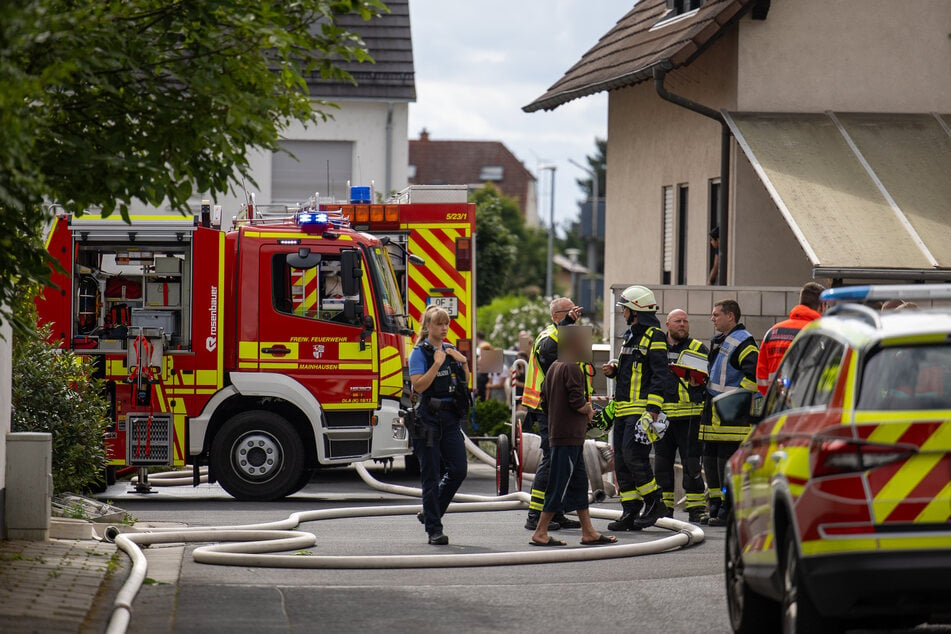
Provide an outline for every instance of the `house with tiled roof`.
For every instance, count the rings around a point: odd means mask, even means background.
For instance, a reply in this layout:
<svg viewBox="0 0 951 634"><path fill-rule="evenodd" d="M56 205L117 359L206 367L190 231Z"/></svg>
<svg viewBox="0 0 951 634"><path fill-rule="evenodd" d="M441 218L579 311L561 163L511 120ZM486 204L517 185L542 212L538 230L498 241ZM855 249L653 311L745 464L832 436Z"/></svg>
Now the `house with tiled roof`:
<svg viewBox="0 0 951 634"><path fill-rule="evenodd" d="M487 183L493 184L505 195L516 199L527 224L535 227L538 223L535 177L513 153L502 143L497 141L432 140L428 131L424 129L416 140L409 140L409 184L433 185L448 184L467 184L473 189L481 187Z"/></svg>
<svg viewBox="0 0 951 634"><path fill-rule="evenodd" d="M321 198L341 200L347 197L346 184L373 186L378 198L407 187L408 143L408 107L416 98L409 6L409 0L387 0L389 12L368 21L355 14L341 16L339 25L359 35L365 43L374 63L341 62L340 67L349 72L355 82L328 81L315 72L307 81L311 96L315 102L328 101L339 107L322 107L330 117L327 121L305 126L295 122L286 129L281 142L282 152L259 152L250 157L258 205L298 203L319 192ZM243 193L239 193L230 200L217 200L226 209L237 209L243 202Z"/></svg>
<svg viewBox="0 0 951 634"><path fill-rule="evenodd" d="M608 122L605 287L634 283L690 289L706 285L715 259L707 233L719 229L719 283L735 288L795 287L812 278L832 284L867 279L922 280L951 278L951 11L951 1L935 0L640 0L544 94L525 107L525 111L549 110L586 95L608 91Z"/></svg>

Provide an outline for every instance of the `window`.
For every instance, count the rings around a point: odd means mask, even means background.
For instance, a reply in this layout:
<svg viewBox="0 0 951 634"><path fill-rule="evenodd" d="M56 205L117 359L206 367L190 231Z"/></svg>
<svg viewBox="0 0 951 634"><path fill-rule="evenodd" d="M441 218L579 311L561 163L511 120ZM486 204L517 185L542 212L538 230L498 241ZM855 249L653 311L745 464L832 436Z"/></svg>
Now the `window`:
<svg viewBox="0 0 951 634"><path fill-rule="evenodd" d="M322 198L331 196L336 200L346 201L348 196L347 183L352 177L353 143L336 141L285 141L279 142L282 151L274 152L272 162L272 186L271 199L272 203L293 205L307 200L319 192Z"/></svg>
<svg viewBox="0 0 951 634"><path fill-rule="evenodd" d="M504 170L502 166L482 166L480 173L479 180L483 182L498 182L503 180Z"/></svg>
<svg viewBox="0 0 951 634"><path fill-rule="evenodd" d="M704 0L666 0L667 8L667 12L663 14L661 18L651 29L658 28L681 17L685 16L694 12L702 6Z"/></svg>
<svg viewBox="0 0 951 634"><path fill-rule="evenodd" d="M664 186L663 191L662 246L662 278L661 282L666 285L671 284L671 279L674 257L673 253L674 243L674 196L673 187L669 186Z"/></svg>
<svg viewBox="0 0 951 634"><path fill-rule="evenodd" d="M772 386L767 395L765 410L768 416L787 410L801 408L810 404L810 399L816 385L822 363L828 349L833 345L839 345L825 337L817 335L796 342L785 357L778 370Z"/></svg>
<svg viewBox="0 0 951 634"><path fill-rule="evenodd" d="M676 230L677 232L677 244L676 249L677 267L676 272L677 284L682 285L686 284L687 223L688 217L688 186L686 184L678 186L678 206Z"/></svg>
<svg viewBox="0 0 951 634"><path fill-rule="evenodd" d="M407 170L407 179L411 181L416 178L417 169L417 165L409 164Z"/></svg>
<svg viewBox="0 0 951 634"><path fill-rule="evenodd" d="M314 267L309 269L296 269L287 263L287 254L273 255L272 266L275 311L315 320L351 323L344 315L346 300L353 300L360 304L360 295L345 297L342 290L341 269L341 260L339 254L321 254L320 262Z"/></svg>
<svg viewBox="0 0 951 634"><path fill-rule="evenodd" d="M712 179L709 184L709 205L708 232L718 227L719 221L719 217L720 183L718 179ZM710 246L708 241L708 261L707 270L711 271L715 264L717 254L717 250Z"/></svg>
<svg viewBox="0 0 951 634"><path fill-rule="evenodd" d="M951 345L929 345L925 346L907 346L883 348L873 354L866 362L862 377L858 410L918 410L951 409Z"/></svg>
<svg viewBox="0 0 951 634"><path fill-rule="evenodd" d="M379 281L374 285L378 290L379 299L382 301L381 328L391 332L397 332L408 328L403 302L398 281L386 248L382 247L374 247L371 252L370 259L374 276Z"/></svg>
<svg viewBox="0 0 951 634"><path fill-rule="evenodd" d="M845 347L836 343L832 345L821 370L819 374L815 392L811 400L811 406L823 406L828 405L834 392L841 367L845 351Z"/></svg>

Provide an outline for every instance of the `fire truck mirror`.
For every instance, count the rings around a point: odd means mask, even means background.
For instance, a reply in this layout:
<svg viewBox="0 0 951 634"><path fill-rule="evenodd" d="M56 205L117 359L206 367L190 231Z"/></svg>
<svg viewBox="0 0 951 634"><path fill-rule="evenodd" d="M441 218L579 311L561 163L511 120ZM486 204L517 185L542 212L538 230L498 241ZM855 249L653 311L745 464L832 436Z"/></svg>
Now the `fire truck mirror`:
<svg viewBox="0 0 951 634"><path fill-rule="evenodd" d="M360 283L363 273L362 265L359 253L356 250L348 249L341 251L341 279L342 293L345 297L358 295L360 292Z"/></svg>
<svg viewBox="0 0 951 634"><path fill-rule="evenodd" d="M320 263L322 257L317 253L312 253L310 249L306 247L301 247L296 254L289 254L286 260L288 265L294 269L303 270L307 270L312 269Z"/></svg>
<svg viewBox="0 0 951 634"><path fill-rule="evenodd" d="M347 322L351 324L363 324L363 305L355 300L348 299L344 301L344 317Z"/></svg>

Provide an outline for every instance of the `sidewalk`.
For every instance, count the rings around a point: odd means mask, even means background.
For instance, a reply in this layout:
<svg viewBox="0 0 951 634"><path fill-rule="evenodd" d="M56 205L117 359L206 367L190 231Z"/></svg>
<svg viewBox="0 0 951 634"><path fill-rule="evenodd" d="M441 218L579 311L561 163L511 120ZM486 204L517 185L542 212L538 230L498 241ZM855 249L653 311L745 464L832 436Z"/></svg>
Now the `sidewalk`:
<svg viewBox="0 0 951 634"><path fill-rule="evenodd" d="M42 633L103 632L109 619L112 600L128 573L127 557L112 544L93 540L52 540L45 542L0 540L0 633Z"/></svg>

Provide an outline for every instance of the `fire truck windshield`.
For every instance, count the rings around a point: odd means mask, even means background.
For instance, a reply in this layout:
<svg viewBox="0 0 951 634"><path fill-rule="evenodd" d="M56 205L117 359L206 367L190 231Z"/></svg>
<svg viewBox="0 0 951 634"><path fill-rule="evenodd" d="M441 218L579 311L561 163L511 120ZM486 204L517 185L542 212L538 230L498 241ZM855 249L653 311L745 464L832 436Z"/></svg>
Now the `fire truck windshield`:
<svg viewBox="0 0 951 634"><path fill-rule="evenodd" d="M396 279L393 267L386 249L382 247L375 247L371 249L372 255L371 260L378 288L379 298L382 304L382 313L381 324L386 330L399 331L408 328L404 305Z"/></svg>

